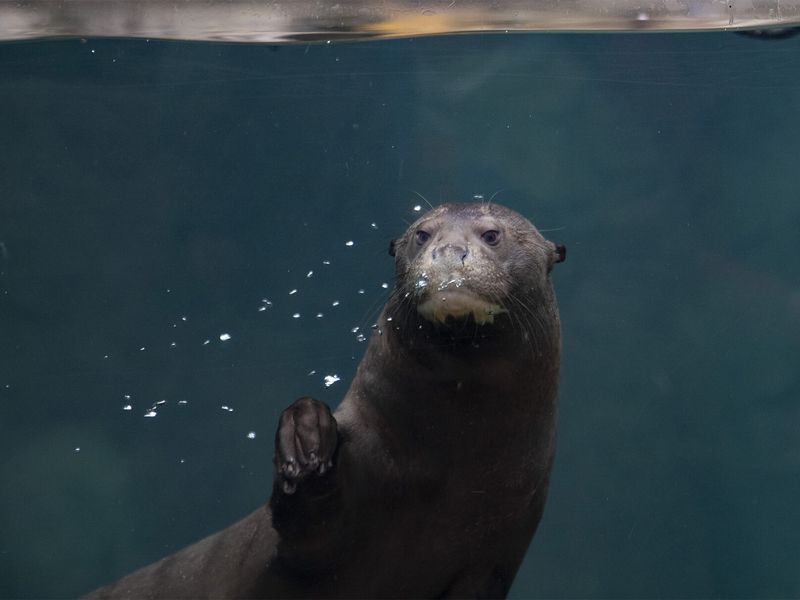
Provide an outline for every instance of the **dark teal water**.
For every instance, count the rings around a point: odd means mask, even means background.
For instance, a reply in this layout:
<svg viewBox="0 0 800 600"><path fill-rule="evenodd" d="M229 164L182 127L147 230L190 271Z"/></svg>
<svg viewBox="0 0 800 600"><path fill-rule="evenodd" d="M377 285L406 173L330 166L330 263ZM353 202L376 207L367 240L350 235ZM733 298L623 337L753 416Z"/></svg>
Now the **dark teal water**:
<svg viewBox="0 0 800 600"><path fill-rule="evenodd" d="M280 409L303 393L337 404L365 347L350 329L368 329L383 301L393 271L387 243L415 217L414 205L485 195L521 211L570 251L555 273L565 335L558 457L547 511L511 594L515 597L797 597L800 589L800 38L769 42L718 33L685 35L569 35L466 36L371 43L281 47L97 40L0 45L0 575L0 596L33 598L77 595L225 526L266 500L271 482L272 436ZM322 377L335 374L342 380L326 389Z"/></svg>

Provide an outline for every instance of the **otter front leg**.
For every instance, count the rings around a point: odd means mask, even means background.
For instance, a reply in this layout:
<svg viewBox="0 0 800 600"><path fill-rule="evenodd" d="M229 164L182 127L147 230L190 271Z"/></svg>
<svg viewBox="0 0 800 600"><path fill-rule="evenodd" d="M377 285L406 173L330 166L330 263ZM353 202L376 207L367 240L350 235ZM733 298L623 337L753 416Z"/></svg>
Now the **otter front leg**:
<svg viewBox="0 0 800 600"><path fill-rule="evenodd" d="M313 398L305 397L297 400L282 413L275 439L275 472L272 496L270 502L273 524L280 537L278 556L297 566L317 562L326 554L328 545L322 538L333 534L334 524L340 517L336 462L339 439L337 423L327 405Z"/></svg>

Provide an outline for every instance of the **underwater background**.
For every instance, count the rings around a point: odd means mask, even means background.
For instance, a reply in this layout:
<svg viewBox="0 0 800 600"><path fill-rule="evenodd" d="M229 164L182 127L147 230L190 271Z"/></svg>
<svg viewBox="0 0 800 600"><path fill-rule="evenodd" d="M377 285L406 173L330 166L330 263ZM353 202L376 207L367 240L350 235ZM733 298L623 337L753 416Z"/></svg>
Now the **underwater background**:
<svg viewBox="0 0 800 600"><path fill-rule="evenodd" d="M603 35L477 35L370 42L281 46L187 43L146 40L67 40L0 44L0 536L0 597L75 597L236 521L267 500L271 486L273 437L279 412L297 396L312 395L335 406L344 395L393 277L388 245L427 205L484 197L524 213L552 240L568 246L568 260L552 273L562 314L564 341L557 460L545 515L512 589L512 598L800 597L800 37L769 42L728 33Z"/></svg>

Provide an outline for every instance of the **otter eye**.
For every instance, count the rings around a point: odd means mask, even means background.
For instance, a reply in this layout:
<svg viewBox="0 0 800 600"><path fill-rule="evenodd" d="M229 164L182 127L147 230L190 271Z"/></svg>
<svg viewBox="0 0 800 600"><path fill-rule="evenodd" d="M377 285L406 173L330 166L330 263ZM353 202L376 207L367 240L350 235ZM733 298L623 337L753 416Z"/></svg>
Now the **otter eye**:
<svg viewBox="0 0 800 600"><path fill-rule="evenodd" d="M500 239L500 232L496 230L486 230L481 236L482 240L486 243L491 246L495 246L499 243Z"/></svg>
<svg viewBox="0 0 800 600"><path fill-rule="evenodd" d="M430 237L430 235L427 231L421 230L417 230L416 233L416 240L419 245L421 245L428 241Z"/></svg>

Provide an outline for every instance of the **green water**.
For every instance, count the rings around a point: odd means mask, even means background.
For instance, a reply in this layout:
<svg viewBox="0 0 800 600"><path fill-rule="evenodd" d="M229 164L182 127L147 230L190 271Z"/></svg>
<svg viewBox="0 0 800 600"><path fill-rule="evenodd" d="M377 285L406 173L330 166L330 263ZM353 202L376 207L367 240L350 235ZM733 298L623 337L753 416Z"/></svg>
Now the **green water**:
<svg viewBox="0 0 800 600"><path fill-rule="evenodd" d="M231 523L266 500L271 482L272 437L280 409L305 393L336 405L365 347L356 337L374 321L393 273L387 242L415 218L414 205L491 196L534 220L550 239L569 246L568 260L553 273L565 328L559 448L546 514L512 590L514 598L800 597L800 38L768 42L719 33L683 35L495 35L284 47L101 40L0 44L0 482L0 597L76 596ZM342 377L327 389L325 375Z"/></svg>

